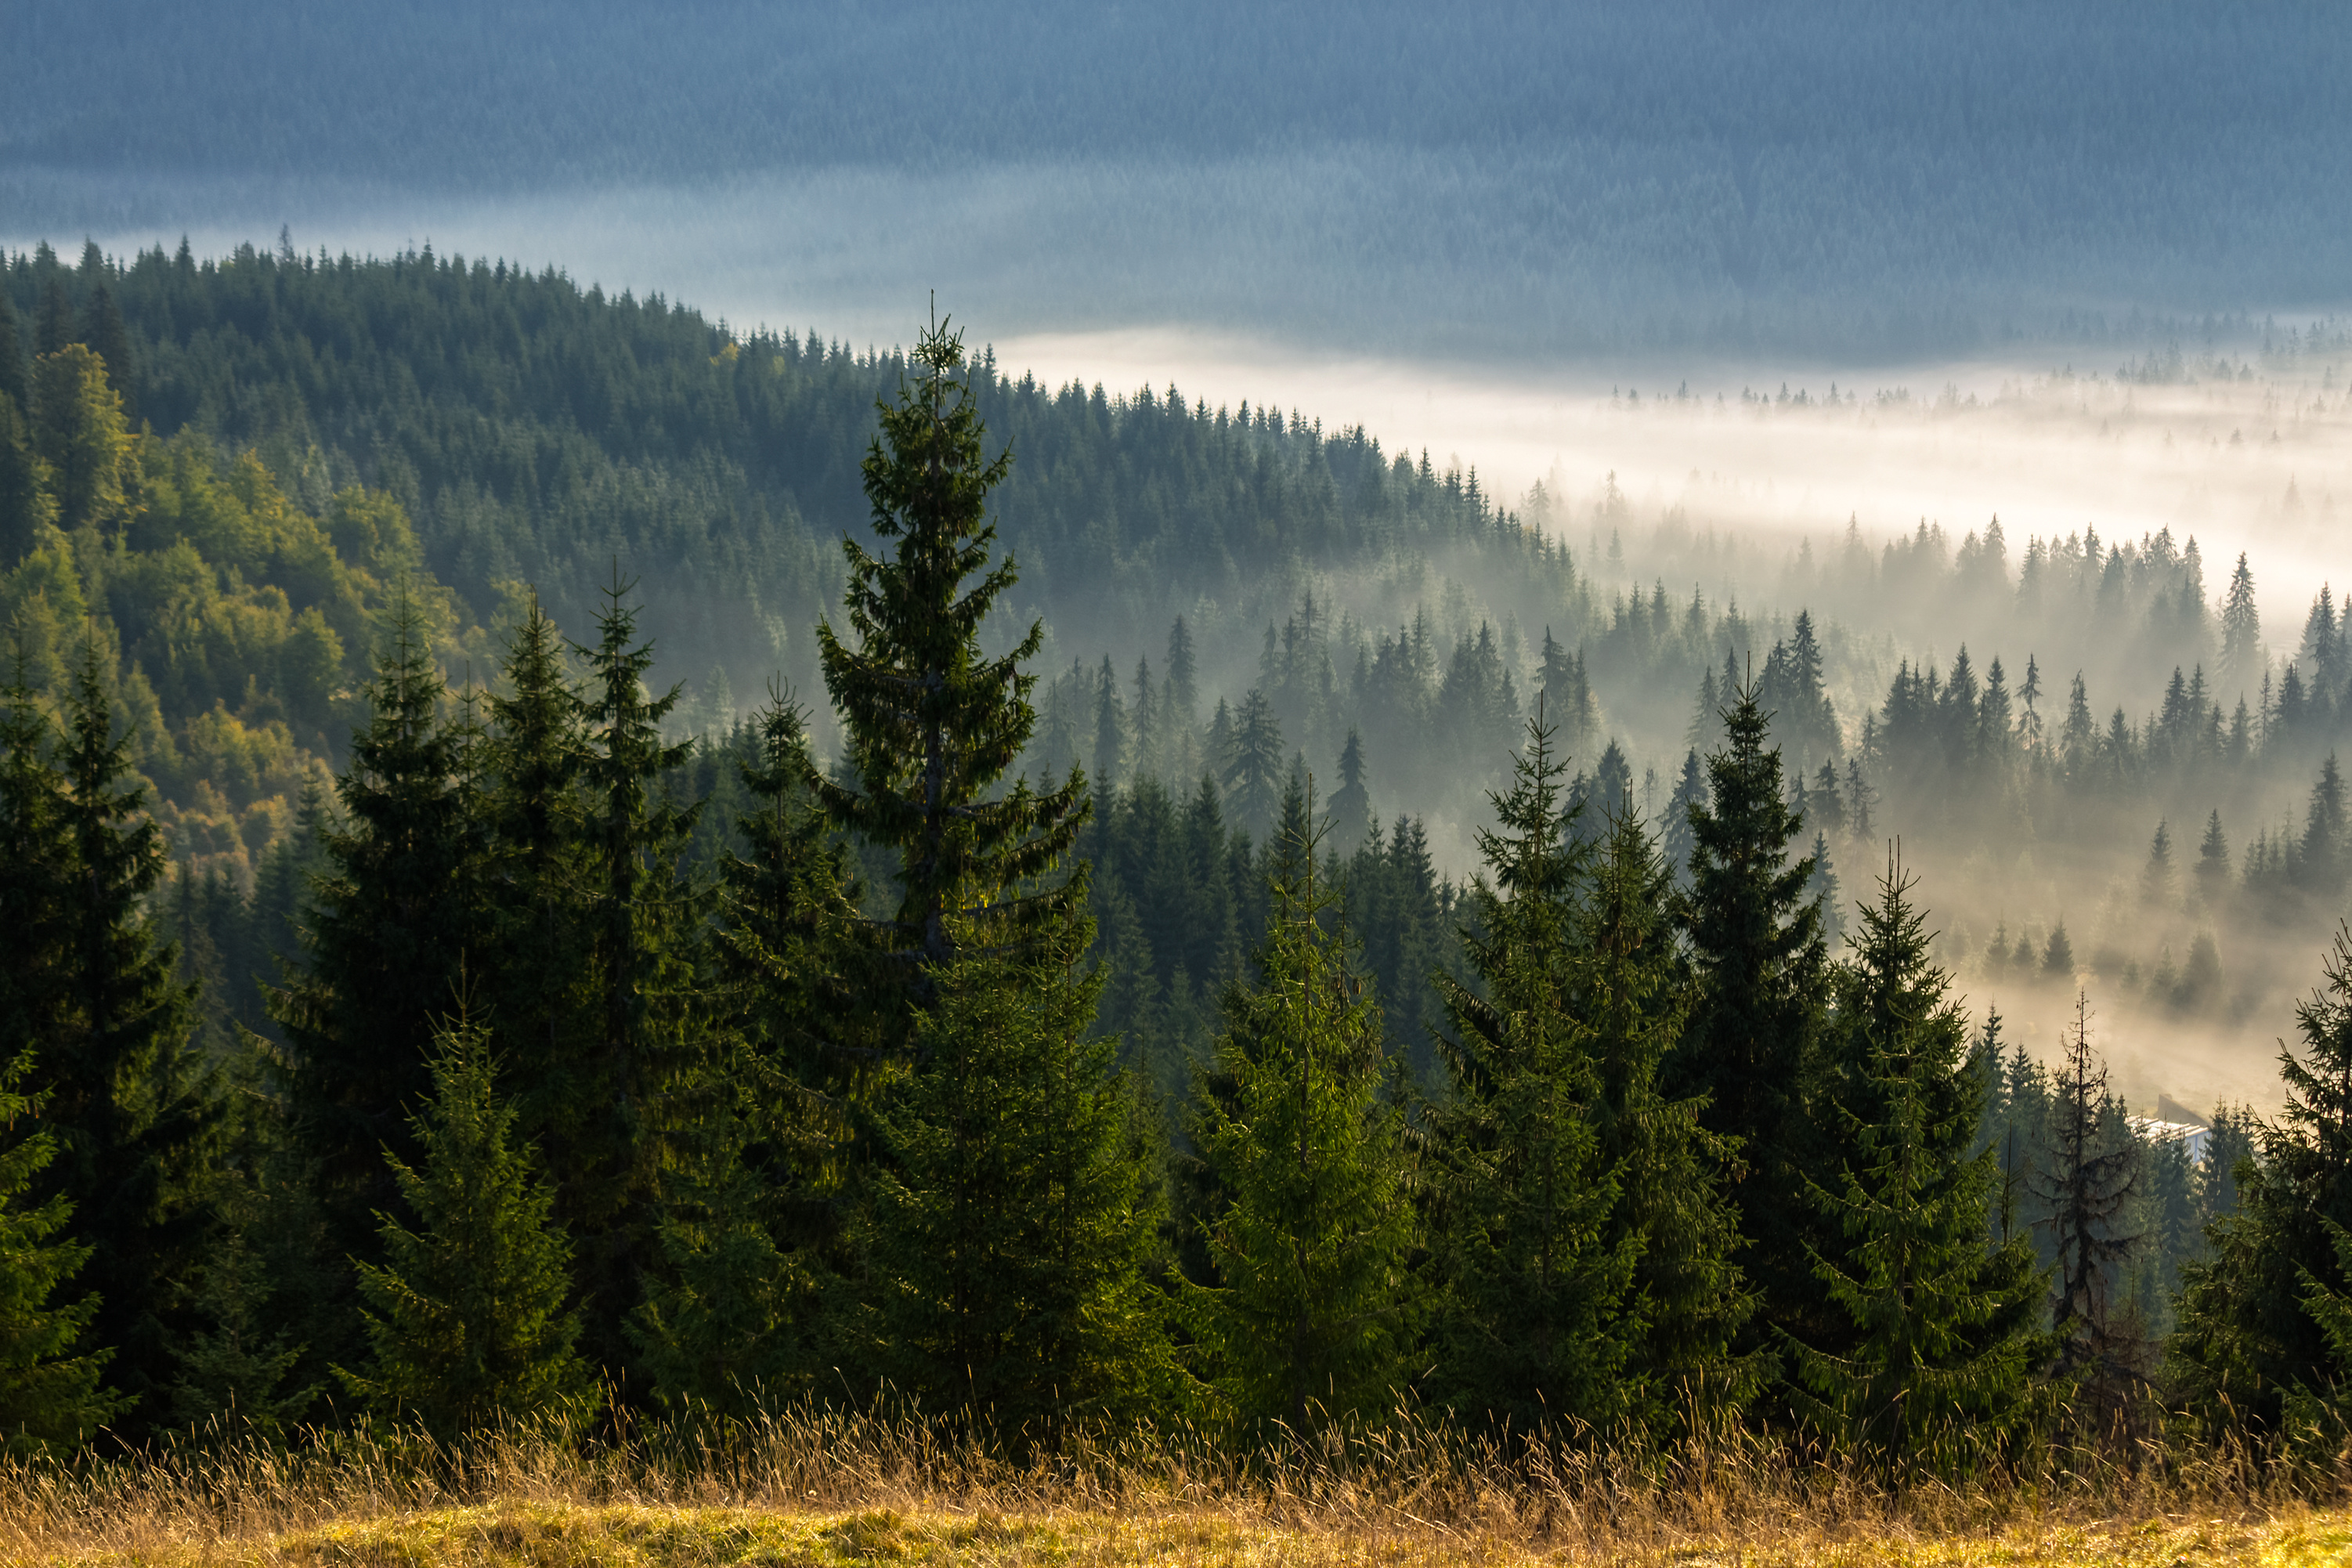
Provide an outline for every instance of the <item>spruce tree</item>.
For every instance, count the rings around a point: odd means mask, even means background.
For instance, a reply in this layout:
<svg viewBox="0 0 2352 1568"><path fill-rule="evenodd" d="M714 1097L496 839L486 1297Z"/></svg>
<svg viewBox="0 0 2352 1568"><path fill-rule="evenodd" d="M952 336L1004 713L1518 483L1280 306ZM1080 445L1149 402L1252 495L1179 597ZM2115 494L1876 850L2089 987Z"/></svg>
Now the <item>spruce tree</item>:
<svg viewBox="0 0 2352 1568"><path fill-rule="evenodd" d="M577 1131L563 1151L566 1222L583 1243L580 1271L586 1312L586 1348L605 1366L619 1364L627 1353L625 1319L642 1295L651 1258L659 1177L678 1129L719 1089L711 1055L712 1031L695 1027L701 899L685 882L681 859L700 807L679 805L662 779L691 753L690 742L664 743L659 727L679 701L679 688L651 698L645 684L654 650L635 636L636 611L624 602L632 586L616 581L606 591L596 645L580 650L589 666L588 746L583 767L589 840L588 952L593 984L593 1030Z"/></svg>
<svg viewBox="0 0 2352 1568"><path fill-rule="evenodd" d="M1317 877L1318 848L1306 809L1293 798L1268 875L1273 909L1249 978L1226 991L1223 1032L1197 1101L1192 1134L1211 1191L1222 1197L1202 1218L1209 1283L1188 1284L1185 1310L1202 1356L1200 1370L1223 1410L1246 1427L1276 1421L1303 1435L1327 1420L1379 1413L1404 1388L1421 1311L1406 1266L1416 1237L1402 1114L1389 1094L1378 1010L1349 963L1349 938L1333 919L1333 894Z"/></svg>
<svg viewBox="0 0 2352 1568"><path fill-rule="evenodd" d="M2063 1040L2064 1058L2053 1077L2049 1119L2050 1143L2037 1195L2043 1205L2057 1261L2052 1322L2063 1366L2095 1383L2109 1383L2137 1372L2137 1331L2116 1300L2116 1274L2140 1237L2127 1227L2141 1182L2141 1147L2126 1131L2107 1089L2106 1069L2089 1043L2087 994L2078 991L2074 1026Z"/></svg>
<svg viewBox="0 0 2352 1568"><path fill-rule="evenodd" d="M568 672L564 640L534 597L510 636L501 673L504 689L488 696L488 725L478 749L483 773L478 797L483 858L475 877L483 892L479 956L469 963L469 1002L491 1028L518 1090L518 1111L524 1135L538 1144L558 1192L559 1217L571 1221L570 1206L583 1198L592 1127L610 1110L600 1066L604 1058L595 961L597 875L584 785L591 753L583 701Z"/></svg>
<svg viewBox="0 0 2352 1568"><path fill-rule="evenodd" d="M469 739L442 710L446 689L413 605L401 603L363 699L368 714L352 738L349 763L336 782L342 819L323 836L326 873L316 884L300 971L271 996L271 1011L285 1035L289 1110L320 1206L325 1259L373 1258L379 1244L373 1215L392 1207L398 1195L383 1152L412 1166L418 1158L410 1115L429 1094L437 1019L459 1001L461 974L479 942L478 850L471 780L461 773ZM331 1340L315 1340L321 1354L345 1354Z"/></svg>
<svg viewBox="0 0 2352 1568"><path fill-rule="evenodd" d="M1675 939L1672 879L1643 824L1630 811L1612 818L1594 855L1590 887L1578 910L1579 1012L1598 1076L1600 1151L1619 1175L1619 1195L1602 1231L1603 1245L1634 1250L1625 1378L1630 1415L1640 1429L1655 1436L1688 1421L1708 1421L1747 1404L1766 1374L1766 1358L1735 1349L1758 1301L1734 1258L1741 1247L1738 1213L1729 1189L1737 1160L1730 1142L1707 1129L1705 1102L1671 1092L1678 1052L1689 1049L1690 967Z"/></svg>
<svg viewBox="0 0 2352 1568"><path fill-rule="evenodd" d="M578 1312L568 1310L570 1243L551 1219L552 1194L535 1172L531 1151L512 1142L516 1110L499 1095L485 1031L462 1020L436 1033L429 1103L413 1119L412 1143L420 1155L414 1166L387 1150L383 1157L419 1229L410 1230L389 1212L380 1215L383 1263L358 1266L370 1362L363 1373L338 1371L347 1389L381 1417L416 1421L444 1438L559 1409L586 1394L588 1372L572 1350L581 1328Z"/></svg>
<svg viewBox="0 0 2352 1568"><path fill-rule="evenodd" d="M35 1066L28 1051L0 1068L0 1439L9 1450L79 1447L129 1403L100 1385L111 1350L90 1347L90 1333L101 1302L88 1292L70 1301L56 1300L85 1266L92 1249L67 1234L73 1205L62 1193L34 1200L30 1192L57 1151L56 1138L41 1123L42 1098L22 1090Z"/></svg>
<svg viewBox="0 0 2352 1568"><path fill-rule="evenodd" d="M1642 1237L1623 1232L1604 1239L1624 1174L1600 1147L1601 1083L1589 1028L1580 1018L1576 900L1590 852L1560 805L1565 766L1551 752L1554 731L1538 711L1507 793L1489 795L1498 826L1478 835L1486 872L1470 888L1462 942L1478 988L1444 975L1436 982L1448 1020L1440 1040L1449 1091L1427 1113L1437 1163L1432 1239L1445 1290L1437 1331L1440 1394L1473 1416L1526 1429L1563 1418L1610 1430L1629 1412L1623 1371L1639 1331L1626 1310Z"/></svg>
<svg viewBox="0 0 2352 1568"><path fill-rule="evenodd" d="M96 1340L115 1352L109 1378L131 1402L124 1415L135 1431L164 1415L161 1397L174 1371L173 1342L191 1327L187 1280L214 1231L207 1189L223 1131L224 1107L215 1073L193 1047L194 991L177 978L177 952L162 938L147 907L167 867L162 831L147 812L91 637L65 700L66 729L57 760L64 778L56 822L71 883L56 907L62 918L52 932L24 934L54 942L52 1011L31 1025L44 1055L37 1076L58 1152L35 1188L73 1205L75 1230L94 1249L83 1280L99 1293Z"/></svg>
<svg viewBox="0 0 2352 1568"><path fill-rule="evenodd" d="M2251 1131L2260 1156L2235 1162L2236 1210L2222 1210L2208 1229L2209 1257L2185 1267L2179 1328L2168 1348L2175 1376L2191 1407L2211 1421L2277 1430L2293 1390L2320 1390L2345 1373L2330 1331L2336 1319L2314 1304L2352 1291L2352 1272L2335 1238L2352 1226L2352 931L2340 925L2323 963L2323 984L2295 1009L2302 1051L2281 1048L2281 1071L2288 1090L2284 1112L2275 1123L2254 1122Z"/></svg>
<svg viewBox="0 0 2352 1568"><path fill-rule="evenodd" d="M24 343L14 304L6 289L0 289L0 403L13 402L20 416L29 401L29 385Z"/></svg>
<svg viewBox="0 0 2352 1568"><path fill-rule="evenodd" d="M2032 1413L2033 1376L2051 1347L2038 1329L2041 1289L2030 1247L2019 1236L1989 1251L1986 1241L1999 1172L1993 1150L1979 1145L1985 1083L1965 1053L1965 1021L1948 994L1949 976L1930 959L1924 919L1908 896L1915 883L1891 859L1874 902L1863 908L1853 962L1841 975L1836 1024L1824 1053L1836 1066L1816 1115L1836 1118L1828 1143L1843 1151L1834 1176L1808 1183L1810 1198L1834 1227L1807 1247L1832 1309L1825 1337L1809 1341L1783 1331L1797 1381L1796 1408L1832 1436L1899 1471L1952 1471L1987 1456Z"/></svg>
<svg viewBox="0 0 2352 1568"><path fill-rule="evenodd" d="M1078 896L1074 886L1040 881L1044 872L1067 857L1078 828L1083 781L1039 790L1024 779L1002 793L996 787L1025 749L1037 726L1027 665L1043 642L1038 622L1006 654L990 658L979 647L980 627L1017 576L1013 561L990 565L996 529L985 517L989 493L1009 471L1010 451L990 461L960 334L942 322L921 333L913 358L919 377L879 410L881 427L861 467L876 533L897 543L886 560L845 538L850 579L844 601L854 647L825 623L816 629L825 682L843 720L843 781L811 776L825 813L838 826L897 856L897 909L866 928L881 1048L896 1055L911 1045L913 1009L929 1003L936 973L954 960L962 931L990 947L1017 948L1060 927Z"/></svg>
<svg viewBox="0 0 2352 1568"><path fill-rule="evenodd" d="M1809 897L1813 863L1788 856L1803 826L1786 803L1780 752L1768 745L1769 721L1751 683L1722 714L1727 740L1707 761L1709 803L1686 807L1693 839L1689 887L1678 901L1679 922L1690 947L1698 994L1672 1088L1678 1096L1705 1099L1708 1130L1731 1141L1749 1173L1738 1188L1748 1249L1740 1261L1763 1295L1765 1318L1789 1330L1806 1323L1819 1310L1819 1289L1804 1247L1812 1208L1804 1193L1809 1150L1804 1094L1829 970L1820 908Z"/></svg>

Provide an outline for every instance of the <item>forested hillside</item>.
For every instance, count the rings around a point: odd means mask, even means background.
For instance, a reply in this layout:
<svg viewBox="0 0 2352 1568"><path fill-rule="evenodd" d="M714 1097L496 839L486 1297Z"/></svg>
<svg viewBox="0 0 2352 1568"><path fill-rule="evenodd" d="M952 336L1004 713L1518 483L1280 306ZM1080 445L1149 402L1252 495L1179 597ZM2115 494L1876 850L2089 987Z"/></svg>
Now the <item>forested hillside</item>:
<svg viewBox="0 0 2352 1568"><path fill-rule="evenodd" d="M1385 983L1411 993L1508 749L1539 698L1595 800L1634 800L1673 836L1728 693L1753 673L1790 752L1829 887L1898 833L1945 889L1941 950L1980 992L2006 994L2061 928L2105 1000L2260 1054L2298 982L2263 931L2310 931L2340 892L2341 807L2325 764L2352 709L2336 601L2319 586L2304 626L2263 628L2250 562L2206 563L2192 536L2008 538L1999 522L1870 540L1850 521L1785 559L1754 550L1679 501L1646 515L1610 482L1587 498L1535 490L1507 506L1465 473L1278 409L1204 407L1172 389L1045 388L979 357L977 405L1015 460L993 503L1020 579L982 636L998 647L1031 616L1045 621L1034 773L1085 763L1100 792L1144 790L1134 832L1156 845L1209 776L1227 824L1264 841L1290 774L1320 780L1351 852L1377 820L1414 913L1372 944ZM316 763L338 763L358 675L386 605L404 590L434 625L442 668L463 688L531 595L577 636L616 576L634 583L663 681L686 684L670 731L722 736L773 676L815 689L814 637L843 581L832 539L864 526L856 465L905 362L801 336L733 333L667 300L608 300L557 276L421 253L373 262L257 252L61 260L41 247L6 266L28 452L8 580L36 690L53 689L86 605L141 714L135 749L179 855L247 889ZM1104 933L1157 977L1152 996L1110 998L1118 1028L1201 1043L1213 942L1134 927L1174 905L1142 872L1156 850L1097 843ZM1784 392L1710 416L1772 426L1867 416ZM2280 335L2268 356L2331 387L2341 332ZM2252 366L2172 359L2127 365L2128 378L2241 380ZM76 442L107 455L84 476L60 455ZM811 735L831 753L833 716L819 704Z"/></svg>
<svg viewBox="0 0 2352 1568"><path fill-rule="evenodd" d="M1860 898L1839 899L1819 853L1887 753L1864 743L1847 763L1809 614L1716 700L1671 809L1653 823L1615 747L1574 769L1559 737L1591 721L1584 659L1549 645L1528 717L1503 668L1481 722L1447 743L1501 754L1470 875L1435 885L1418 823L1374 827L1355 741L1332 790L1286 761L1263 689L1197 723L1184 621L1129 726L1103 686L1099 780L1039 752L1041 619L984 639L1021 580L991 521L1016 465L985 425L987 376L947 328L923 331L857 470L869 525L845 538L840 609L813 633L837 743L822 761L782 689L742 721L678 739L631 584L612 580L578 642L525 591L467 671L470 626L411 554L396 501L350 489L303 513L247 458L221 477L200 435L131 437L108 366L136 355L94 289L78 322L50 303L25 405L0 395L27 647L0 699L0 894L16 936L0 958L0 1011L21 1045L0 1072L0 1279L13 1305L0 1420L27 1455L233 1433L267 1447L320 1421L456 1440L520 1419L687 1421L902 1401L961 1439L1023 1458L1148 1421L1238 1447L1376 1429L1410 1405L1485 1441L1644 1452L1737 1429L1793 1460L1835 1454L1906 1485L2115 1459L2119 1428L2292 1476L2340 1447L2352 1305L2352 933L2320 952L2276 1117L2222 1107L2198 1143L2137 1120L2109 1083L2085 992L2048 1062L1969 1011L1931 936L1922 879L1891 849ZM178 871L149 792L202 701L333 753L333 796L311 789L249 878ZM1992 683L1904 672L1886 714L2027 779L2092 765L1988 707ZM2290 885L2330 901L2329 760ZM180 584L180 620L105 590L162 563ZM335 620L372 616L365 665L348 690ZM2025 961L2053 987L2080 979L2058 933ZM276 665L230 665L215 626L247 626ZM245 1005L224 944L278 961ZM1179 796L1151 764L1205 769Z"/></svg>

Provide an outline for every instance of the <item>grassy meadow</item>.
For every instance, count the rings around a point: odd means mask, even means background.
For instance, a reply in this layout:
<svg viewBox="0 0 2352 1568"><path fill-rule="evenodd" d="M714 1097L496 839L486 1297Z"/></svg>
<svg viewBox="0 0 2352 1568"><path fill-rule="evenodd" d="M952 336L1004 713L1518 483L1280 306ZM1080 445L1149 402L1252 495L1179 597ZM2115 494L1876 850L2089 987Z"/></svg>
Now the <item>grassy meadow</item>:
<svg viewBox="0 0 2352 1568"><path fill-rule="evenodd" d="M1413 1421L1240 1458L1194 1434L1067 1441L1056 1454L1013 1464L996 1447L958 1442L926 1424L824 1414L588 1440L572 1433L516 1432L453 1448L400 1436L316 1435L290 1447L208 1441L117 1461L16 1461L0 1479L0 1562L81 1565L287 1564L432 1568L465 1563L517 1568L705 1568L876 1563L1158 1565L1575 1563L1707 1565L2277 1565L2352 1563L2352 1518L2341 1466L2295 1468L2208 1458L2185 1467L2157 1444L2118 1444L1991 1485L1891 1484L1839 1464L1806 1464L1748 1438L1632 1461L1571 1447L1494 1448Z"/></svg>

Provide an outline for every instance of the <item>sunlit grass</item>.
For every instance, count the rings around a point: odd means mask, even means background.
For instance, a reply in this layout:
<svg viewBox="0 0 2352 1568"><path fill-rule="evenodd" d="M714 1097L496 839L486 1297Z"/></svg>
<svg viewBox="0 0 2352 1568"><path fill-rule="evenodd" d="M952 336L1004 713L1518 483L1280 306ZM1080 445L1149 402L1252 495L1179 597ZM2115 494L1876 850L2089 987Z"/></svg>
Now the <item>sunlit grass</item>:
<svg viewBox="0 0 2352 1568"><path fill-rule="evenodd" d="M1243 1456L1183 1430L1065 1443L1056 1453L1017 1463L919 1421L805 1412L741 1424L704 1423L592 1441L574 1432L509 1432L455 1447L323 1433L289 1450L210 1440L131 1460L12 1464L0 1470L0 1562L153 1568L288 1563L326 1568L777 1568L866 1563L1163 1565L1599 1563L1685 1568L1821 1565L2293 1565L2352 1563L2352 1514L2337 1468L2259 1468L2225 1454L2191 1458L2129 1447L2000 1482L1889 1488L1846 1466L1804 1461L1752 1436L1635 1460L1573 1447L1501 1449L1410 1418L1340 1438Z"/></svg>

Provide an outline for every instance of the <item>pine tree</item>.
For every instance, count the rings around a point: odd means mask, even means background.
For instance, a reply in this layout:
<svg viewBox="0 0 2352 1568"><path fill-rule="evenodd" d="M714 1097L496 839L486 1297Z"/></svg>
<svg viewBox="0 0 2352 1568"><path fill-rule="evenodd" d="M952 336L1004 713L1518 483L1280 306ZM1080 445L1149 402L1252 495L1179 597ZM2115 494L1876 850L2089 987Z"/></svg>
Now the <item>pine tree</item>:
<svg viewBox="0 0 2352 1568"><path fill-rule="evenodd" d="M1463 939L1476 986L1444 976L1437 983L1448 1020L1441 1043L1450 1092L1429 1109L1431 1141L1438 1161L1432 1239L1445 1283L1437 1361L1446 1396L1471 1415L1524 1429L1565 1418L1609 1430L1630 1413L1625 1368L1639 1331L1626 1318L1642 1237L1622 1231L1609 1244L1606 1221L1620 1201L1622 1173L1601 1148L1601 1087L1589 1028L1578 1016L1582 968L1575 947L1577 895L1590 853L1560 803L1565 765L1552 755L1553 729L1534 719L1507 793L1490 795L1498 826L1478 835L1486 872L1472 883Z"/></svg>
<svg viewBox="0 0 2352 1568"><path fill-rule="evenodd" d="M136 427L140 420L131 352L126 323L107 283L108 266L94 243L87 245L82 263L83 290L79 340L89 348L104 364L109 383L120 397L126 426Z"/></svg>
<svg viewBox="0 0 2352 1568"><path fill-rule="evenodd" d="M76 343L36 361L30 424L34 450L47 467L58 525L69 533L83 528L115 529L128 517L138 481L134 448L119 396L108 384L104 364L89 349Z"/></svg>
<svg viewBox="0 0 2352 1568"><path fill-rule="evenodd" d="M2259 613L2255 596L2253 580L2245 552L2240 552L2224 600L2221 615L2222 642L2221 672L2224 682L2235 685L2242 694L2249 681L2264 670L2267 661L2262 647Z"/></svg>
<svg viewBox="0 0 2352 1568"><path fill-rule="evenodd" d="M23 342L14 304L5 289L0 289L0 403L13 402L19 416L29 403L30 388Z"/></svg>
<svg viewBox="0 0 2352 1568"><path fill-rule="evenodd" d="M72 1216L72 1203L61 1193L25 1206L29 1193L56 1152L56 1138L40 1124L41 1097L22 1092L35 1067L29 1051L0 1068L0 1128L8 1135L0 1145L0 1430L9 1449L78 1447L129 1403L100 1386L110 1349L89 1349L90 1333L101 1303L90 1293L68 1302L53 1299L75 1279L90 1256L90 1247L63 1236Z"/></svg>
<svg viewBox="0 0 2352 1568"><path fill-rule="evenodd" d="M1891 859L1874 903L1863 907L1853 961L1841 976L1837 1023L1825 1052L1835 1069L1817 1115L1836 1121L1825 1144L1842 1152L1808 1192L1834 1229L1807 1247L1833 1310L1832 1333L1810 1342L1784 1333L1802 1394L1797 1407L1828 1433L1896 1469L1950 1472L1982 1456L2031 1414L2032 1380L2050 1344L2036 1329L2041 1283L2021 1236L1987 1252L1990 1209L1999 1173L1992 1150L1978 1147L1985 1082L1964 1054L1965 1023L1948 994L1949 976L1930 959L1924 919L1908 896L1915 884Z"/></svg>
<svg viewBox="0 0 2352 1568"><path fill-rule="evenodd" d="M1763 1310L1769 1321L1792 1328L1819 1300L1803 1245L1811 1210L1804 1194L1804 1099L1828 963L1819 906L1807 900L1813 865L1787 856L1802 826L1785 802L1779 751L1768 748L1768 721L1751 684L1726 712L1727 745L1708 759L1711 804L1688 808L1694 841L1690 888L1678 900L1678 920L1691 946L1698 995L1673 1088L1679 1096L1705 1097L1708 1130L1730 1141L1751 1173L1739 1186L1743 1230L1750 1247L1742 1262L1763 1292Z"/></svg>
<svg viewBox="0 0 2352 1568"><path fill-rule="evenodd" d="M855 649L824 623L817 630L826 686L844 720L847 784L813 777L819 800L835 825L898 856L898 908L868 930L890 1049L911 1045L912 1009L929 1003L936 973L954 960L961 931L992 946L1017 948L1060 926L1077 894L1068 884L1031 886L1071 850L1081 817L1082 778L1041 792L1024 780L999 795L993 788L1025 749L1037 723L1025 667L1043 642L1042 622L1001 658L984 656L977 636L990 611L1017 578L1013 562L988 564L996 530L984 517L988 494L1009 472L1010 451L989 462L960 335L941 323L921 333L913 359L920 376L879 413L883 434L871 445L861 470L877 532L898 546L887 562L844 540L851 577L845 602Z"/></svg>
<svg viewBox="0 0 2352 1568"><path fill-rule="evenodd" d="M1332 891L1317 879L1318 847L1302 806L1290 810L1268 875L1273 907L1250 981L1229 987L1214 1062L1196 1096L1193 1134L1211 1194L1223 1195L1202 1217L1209 1283L1187 1283L1185 1311L1202 1353L1201 1371L1224 1410L1245 1426L1277 1421L1302 1434L1330 1419L1379 1413L1403 1386L1421 1313L1406 1268L1415 1237L1402 1113L1384 1091L1388 1076L1377 1009L1348 963L1348 937L1332 921Z"/></svg>
<svg viewBox="0 0 2352 1568"><path fill-rule="evenodd" d="M417 1164L384 1153L404 1204L421 1228L412 1232L389 1213L379 1215L383 1263L358 1265L371 1362L364 1373L338 1372L347 1388L380 1416L417 1422L444 1438L558 1410L587 1393L587 1372L572 1348L581 1331L578 1313L568 1310L570 1243L551 1220L553 1194L535 1173L532 1153L511 1141L517 1111L498 1094L486 1033L462 1020L436 1033L429 1104L412 1120Z"/></svg>
<svg viewBox="0 0 2352 1568"><path fill-rule="evenodd" d="M2296 1007L2302 1051L2281 1049L2288 1101L2277 1123L2251 1123L2259 1158L2241 1158L2230 1167L2237 1186L2235 1208L2208 1197L2218 1216L2208 1227L2209 1257L2185 1267L2179 1328L2169 1348L2171 1365L2188 1402L2210 1420L2277 1430L2294 1390L2320 1391L2343 1374L2344 1363L2332 1331L2339 1320L2321 1303L2352 1290L2352 1271L2336 1239L2352 1226L2352 931L2340 925L2322 966L2324 984Z"/></svg>

